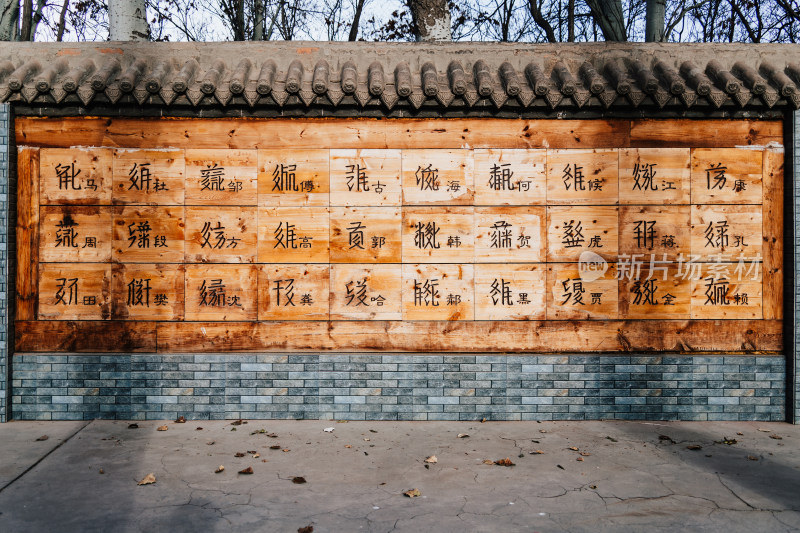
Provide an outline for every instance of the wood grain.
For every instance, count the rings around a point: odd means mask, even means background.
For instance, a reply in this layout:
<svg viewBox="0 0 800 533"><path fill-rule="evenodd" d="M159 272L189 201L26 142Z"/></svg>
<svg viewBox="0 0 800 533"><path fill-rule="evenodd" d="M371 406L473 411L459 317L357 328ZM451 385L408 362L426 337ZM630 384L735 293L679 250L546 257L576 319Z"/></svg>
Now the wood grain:
<svg viewBox="0 0 800 533"><path fill-rule="evenodd" d="M762 146L772 143L783 144L783 125L781 120L702 120L684 119L670 120L645 119L631 121L630 147L715 147Z"/></svg>
<svg viewBox="0 0 800 533"><path fill-rule="evenodd" d="M784 195L784 150L780 148L768 148L764 153L763 161L764 165L763 176L763 211L765 215L763 219L763 245L762 249L763 265L762 275L763 279L763 311L765 319L783 319L783 286L784 220L783 203Z"/></svg>
<svg viewBox="0 0 800 533"><path fill-rule="evenodd" d="M38 302L39 220L39 148L34 148L23 147L18 150L17 161L17 177L18 185L16 241L17 249L16 292L16 319L21 320L35 320Z"/></svg>
<svg viewBox="0 0 800 533"><path fill-rule="evenodd" d="M15 355L31 352L101 353L106 352L157 352L156 336L156 326L155 322L77 321L16 321L15 326Z"/></svg>

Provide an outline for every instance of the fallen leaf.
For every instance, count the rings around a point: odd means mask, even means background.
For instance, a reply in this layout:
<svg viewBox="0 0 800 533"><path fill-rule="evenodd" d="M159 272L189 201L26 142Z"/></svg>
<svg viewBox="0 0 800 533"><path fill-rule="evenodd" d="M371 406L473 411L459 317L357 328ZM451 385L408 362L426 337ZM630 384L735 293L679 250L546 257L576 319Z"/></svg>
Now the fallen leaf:
<svg viewBox="0 0 800 533"><path fill-rule="evenodd" d="M99 474L104 474L105 472L104 473L104 469L101 468L100 470L99 468Z"/></svg>
<svg viewBox="0 0 800 533"><path fill-rule="evenodd" d="M556 465L559 469L564 470L565 470L563 466L559 464Z"/></svg>
<svg viewBox="0 0 800 533"><path fill-rule="evenodd" d="M368 430L372 433L377 433L379 432L373 429Z"/></svg>
<svg viewBox="0 0 800 533"><path fill-rule="evenodd" d="M589 456L593 455L592 454L588 452L580 452L580 455L584 457Z"/></svg>
<svg viewBox="0 0 800 533"><path fill-rule="evenodd" d="M702 450L702 446L700 445L688 445L686 448L690 450Z"/></svg>
<svg viewBox="0 0 800 533"><path fill-rule="evenodd" d="M239 419L234 421L230 424L233 426L238 426L243 424L244 423L242 419Z"/></svg>
<svg viewBox="0 0 800 533"><path fill-rule="evenodd" d="M539 432L545 434L543 433L548 433L548 431L546 430L539 430Z"/></svg>
<svg viewBox="0 0 800 533"><path fill-rule="evenodd" d="M49 436L47 435L43 435L35 439L35 441L45 441L49 439Z"/></svg>
<svg viewBox="0 0 800 533"><path fill-rule="evenodd" d="M410 498L413 498L421 496L421 492L418 489L414 488L403 492L404 495Z"/></svg>
<svg viewBox="0 0 800 533"><path fill-rule="evenodd" d="M541 450L533 450L535 451L530 451L529 454L534 455L538 455L543 454L545 453Z"/></svg>
<svg viewBox="0 0 800 533"><path fill-rule="evenodd" d="M345 424L349 422L346 420L337 420L336 423L341 424Z"/></svg>
<svg viewBox="0 0 800 533"><path fill-rule="evenodd" d="M205 444L210 445L214 445L215 443L215 441L209 441Z"/></svg>
<svg viewBox="0 0 800 533"><path fill-rule="evenodd" d="M157 431L166 431L168 430L168 426L164 425L157 427Z"/></svg>
<svg viewBox="0 0 800 533"><path fill-rule="evenodd" d="M292 478L292 482L295 484L304 484L307 482L305 478L301 476L296 476Z"/></svg>
<svg viewBox="0 0 800 533"><path fill-rule="evenodd" d="M434 464L438 462L438 460L436 456L435 455L431 455L424 460L425 463Z"/></svg>
<svg viewBox="0 0 800 533"><path fill-rule="evenodd" d="M758 457L752 455L748 455L747 458L752 461L758 461Z"/></svg>
<svg viewBox="0 0 800 533"><path fill-rule="evenodd" d="M267 435L269 438L278 438L278 435L274 433L271 433Z"/></svg>
<svg viewBox="0 0 800 533"><path fill-rule="evenodd" d="M584 461L583 457L579 456L575 459L578 461L582 461L580 462Z"/></svg>
<svg viewBox="0 0 800 533"><path fill-rule="evenodd" d="M485 423L486 422L486 418L482 418L481 421L481 423Z"/></svg>
<svg viewBox="0 0 800 533"><path fill-rule="evenodd" d="M659 435L658 439L661 441L668 441L672 443L674 443L674 440L670 437L666 435Z"/></svg>
<svg viewBox="0 0 800 533"><path fill-rule="evenodd" d="M514 464L508 457L506 458L495 461L494 462L495 465L509 467L515 466L515 462Z"/></svg>
<svg viewBox="0 0 800 533"><path fill-rule="evenodd" d="M589 488L593 490L596 490L597 488L597 486L595 485L590 485Z"/></svg>
<svg viewBox="0 0 800 533"><path fill-rule="evenodd" d="M255 450L248 450L247 453L253 455L251 454L255 454L258 452Z"/></svg>
<svg viewBox="0 0 800 533"><path fill-rule="evenodd" d="M290 449L286 448L282 449L282 452L290 452Z"/></svg>
<svg viewBox="0 0 800 533"><path fill-rule="evenodd" d="M215 471L215 473L220 473L224 471L225 469L226 468L222 465L220 465Z"/></svg>
<svg viewBox="0 0 800 533"><path fill-rule="evenodd" d="M203 427L196 427L196 431L204 430L203 429Z"/></svg>
<svg viewBox="0 0 800 533"><path fill-rule="evenodd" d="M363 440L366 442L368 442L372 439L368 438L365 438Z"/></svg>
<svg viewBox="0 0 800 533"><path fill-rule="evenodd" d="M577 447L572 446L567 449L574 451L578 451L580 449Z"/></svg>
<svg viewBox="0 0 800 533"><path fill-rule="evenodd" d="M456 436L459 438L468 438L469 436L470 435L465 433L461 433Z"/></svg>
<svg viewBox="0 0 800 533"><path fill-rule="evenodd" d="M491 459L487 459L483 461L483 464L492 465L494 465L494 461L490 460Z"/></svg>
<svg viewBox="0 0 800 533"><path fill-rule="evenodd" d="M772 439L779 440L782 440L782 437L776 434L775 434L768 436Z"/></svg>
<svg viewBox="0 0 800 533"><path fill-rule="evenodd" d="M313 533L314 530L313 525L307 525L309 526L302 527L297 530L297 533Z"/></svg>
<svg viewBox="0 0 800 533"><path fill-rule="evenodd" d="M763 432L769 432L773 431L771 429L759 428L758 427L758 431Z"/></svg>
<svg viewBox="0 0 800 533"><path fill-rule="evenodd" d="M128 425L128 429L138 429L139 427L140 426L136 423L132 423Z"/></svg>
<svg viewBox="0 0 800 533"><path fill-rule="evenodd" d="M728 437L724 437L722 443L726 444L727 445L732 445L737 444L737 440L735 439L729 439Z"/></svg>
<svg viewBox="0 0 800 533"><path fill-rule="evenodd" d="M186 421L184 416L179 416L175 421L175 423L185 423Z"/></svg>
<svg viewBox="0 0 800 533"><path fill-rule="evenodd" d="M147 485L156 483L156 478L154 474L152 473L147 474L142 480L138 482L138 485Z"/></svg>
<svg viewBox="0 0 800 533"><path fill-rule="evenodd" d="M739 436L743 436L744 434L741 432L737 432L738 437Z"/></svg>
<svg viewBox="0 0 800 533"><path fill-rule="evenodd" d="M610 440L612 442L618 442L618 440L609 436L604 437L608 440Z"/></svg>
<svg viewBox="0 0 800 533"><path fill-rule="evenodd" d="M349 449L352 448L352 445L348 445L350 444L344 446L344 447Z"/></svg>
<svg viewBox="0 0 800 533"><path fill-rule="evenodd" d="M245 456L245 453L241 452L236 452L235 455L235 457L240 458Z"/></svg>
<svg viewBox="0 0 800 533"><path fill-rule="evenodd" d="M252 458L259 458L260 456L260 454L256 453L252 455Z"/></svg>
<svg viewBox="0 0 800 533"><path fill-rule="evenodd" d="M267 433L266 432L266 430L262 428L263 429L256 430L250 433L250 435L263 434Z"/></svg>
<svg viewBox="0 0 800 533"><path fill-rule="evenodd" d="M277 450L281 448L280 445L272 445L271 447L270 445L270 449L275 450Z"/></svg>
<svg viewBox="0 0 800 533"><path fill-rule="evenodd" d="M248 475L255 473L254 472L252 467L248 467L238 472L239 474L243 474Z"/></svg>
<svg viewBox="0 0 800 533"><path fill-rule="evenodd" d="M237 431L237 429L238 428L234 427L229 431Z"/></svg>

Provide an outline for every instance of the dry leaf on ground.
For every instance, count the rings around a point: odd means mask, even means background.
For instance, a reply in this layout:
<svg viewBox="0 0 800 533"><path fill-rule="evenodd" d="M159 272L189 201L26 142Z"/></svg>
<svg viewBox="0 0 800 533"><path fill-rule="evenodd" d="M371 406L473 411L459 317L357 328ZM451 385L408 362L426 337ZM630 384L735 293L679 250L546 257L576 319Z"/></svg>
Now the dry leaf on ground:
<svg viewBox="0 0 800 533"><path fill-rule="evenodd" d="M288 448L284 448L283 450L282 448L282 452L288 452L292 451Z"/></svg>
<svg viewBox="0 0 800 533"><path fill-rule="evenodd" d="M168 430L168 426L164 425L157 427L157 431L166 431Z"/></svg>
<svg viewBox="0 0 800 533"><path fill-rule="evenodd" d="M297 533L313 533L314 529L312 525L309 524L308 526L302 527L297 530Z"/></svg>
<svg viewBox="0 0 800 533"><path fill-rule="evenodd" d="M774 434L772 435L769 436L769 437L776 440L782 440L782 437L778 435Z"/></svg>
<svg viewBox="0 0 800 533"><path fill-rule="evenodd" d="M276 450L281 449L281 446L279 445L273 445L269 447L271 448L269 449Z"/></svg>
<svg viewBox="0 0 800 533"><path fill-rule="evenodd" d="M459 438L468 438L469 436L470 435L465 433L461 433L456 436Z"/></svg>
<svg viewBox="0 0 800 533"><path fill-rule="evenodd" d="M530 451L529 454L534 455L538 455L543 454L545 453L541 450L533 450L535 451Z"/></svg>
<svg viewBox="0 0 800 533"><path fill-rule="evenodd" d="M137 483L137 485L147 485L156 483L156 478L154 474L152 473L147 474L142 480Z"/></svg>
<svg viewBox="0 0 800 533"><path fill-rule="evenodd" d="M579 449L578 447L572 446L567 449L574 451L578 451Z"/></svg>
<svg viewBox="0 0 800 533"><path fill-rule="evenodd" d="M138 429L139 427L140 426L136 423L132 423L128 425L128 429Z"/></svg>
<svg viewBox="0 0 800 533"><path fill-rule="evenodd" d="M220 466L215 470L215 473L220 473L224 471L225 469L226 468L222 465L218 465Z"/></svg>
<svg viewBox="0 0 800 533"><path fill-rule="evenodd" d="M426 463L434 464L438 462L438 458L434 455L432 455L428 457L423 461Z"/></svg>
<svg viewBox="0 0 800 533"><path fill-rule="evenodd" d="M758 431L763 432L770 432L773 430L769 429L763 428L758 428Z"/></svg>
<svg viewBox="0 0 800 533"><path fill-rule="evenodd" d="M351 447L352 449L352 447L353 446L348 444L343 447L350 449Z"/></svg>
<svg viewBox="0 0 800 533"><path fill-rule="evenodd" d="M43 435L34 440L37 441L45 441L49 439L49 436L47 435Z"/></svg>
<svg viewBox="0 0 800 533"><path fill-rule="evenodd" d="M323 429L323 432L327 432L330 433L334 431L336 429L333 427L328 427Z"/></svg>
<svg viewBox="0 0 800 533"><path fill-rule="evenodd" d="M175 423L185 423L186 421L185 417L183 416L179 416L175 421Z"/></svg>
<svg viewBox="0 0 800 533"><path fill-rule="evenodd" d="M292 478L292 482L295 484L304 484L307 482L305 478L301 476L296 476Z"/></svg>
<svg viewBox="0 0 800 533"><path fill-rule="evenodd" d="M752 461L758 461L758 457L752 455L748 455L747 458Z"/></svg>
<svg viewBox="0 0 800 533"><path fill-rule="evenodd" d="M690 450L701 450L703 446L699 445L688 445L686 448Z"/></svg>
<svg viewBox="0 0 800 533"><path fill-rule="evenodd" d="M404 495L410 498L413 498L421 496L421 492L418 489L414 488L403 492Z"/></svg>
<svg viewBox="0 0 800 533"><path fill-rule="evenodd" d="M244 457L245 455L245 453L241 452L236 452L234 456L238 458Z"/></svg>
<svg viewBox="0 0 800 533"><path fill-rule="evenodd" d="M495 465L508 467L515 466L515 462L514 464L508 457L506 458L495 461L494 462Z"/></svg>
<svg viewBox="0 0 800 533"><path fill-rule="evenodd" d="M584 461L583 457L579 456L575 459L578 461L582 462Z"/></svg>
<svg viewBox="0 0 800 533"><path fill-rule="evenodd" d="M254 472L252 467L248 467L238 472L239 474L243 474L247 475L255 473Z"/></svg>

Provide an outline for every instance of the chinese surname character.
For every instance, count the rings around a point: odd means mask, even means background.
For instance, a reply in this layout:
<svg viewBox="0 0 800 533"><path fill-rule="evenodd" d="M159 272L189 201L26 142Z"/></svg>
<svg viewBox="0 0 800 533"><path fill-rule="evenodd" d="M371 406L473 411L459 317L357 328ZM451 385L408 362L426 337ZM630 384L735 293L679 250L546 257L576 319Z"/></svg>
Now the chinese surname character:
<svg viewBox="0 0 800 533"><path fill-rule="evenodd" d="M359 192L369 191L368 178L366 174L366 168L359 165L347 165L346 177L348 190Z"/></svg>
<svg viewBox="0 0 800 533"><path fill-rule="evenodd" d="M134 278L128 285L127 306L142 306L149 307L150 303L150 279L138 279Z"/></svg>
<svg viewBox="0 0 800 533"><path fill-rule="evenodd" d="M734 181L734 183L733 188L734 192L740 192L745 190L746 188L746 183L743 179L738 179Z"/></svg>
<svg viewBox="0 0 800 533"><path fill-rule="evenodd" d="M201 249L206 247L220 249L224 248L229 238L224 234L225 227L221 226L221 222L218 221L216 226L212 227L210 222L205 222L201 231L201 236L202 238ZM212 244L210 241L212 237L216 239L216 242ZM212 231L215 234L212 236Z"/></svg>
<svg viewBox="0 0 800 533"><path fill-rule="evenodd" d="M491 284L489 294L492 300L493 305L513 305L512 294L511 295L510 283L504 279L499 279L495 278Z"/></svg>
<svg viewBox="0 0 800 533"><path fill-rule="evenodd" d="M729 239L728 232L728 222L725 220L715 223L710 221L704 233L706 240L705 248L709 246L717 248L723 248L728 246Z"/></svg>
<svg viewBox="0 0 800 533"><path fill-rule="evenodd" d="M658 287L655 279L650 279L643 282L638 280L634 281L630 291L635 294L633 305L656 305L659 303L655 296Z"/></svg>
<svg viewBox="0 0 800 533"><path fill-rule="evenodd" d="M588 248L602 248L603 246L601 243L601 236L599 235L595 235L590 238L590 240L588 246Z"/></svg>
<svg viewBox="0 0 800 533"><path fill-rule="evenodd" d="M129 248L136 244L138 248L150 248L150 232L152 229L147 220L143 222L129 224L128 228L129 232L128 241L129 239Z"/></svg>
<svg viewBox="0 0 800 533"><path fill-rule="evenodd" d="M201 190L217 191L221 191L223 187L224 177L224 168L218 166L215 162L213 166L208 164L206 169L201 169Z"/></svg>
<svg viewBox="0 0 800 533"><path fill-rule="evenodd" d="M448 184L447 191L456 192L461 189L460 188L460 183L457 181L448 181Z"/></svg>
<svg viewBox="0 0 800 533"><path fill-rule="evenodd" d="M456 247L454 248L459 248L461 244L461 240L459 236L448 236L447 245L447 246L451 248Z"/></svg>
<svg viewBox="0 0 800 533"><path fill-rule="evenodd" d="M738 305L748 305L748 294L746 293L736 293L734 296L734 300L737 306Z"/></svg>
<svg viewBox="0 0 800 533"><path fill-rule="evenodd" d="M163 306L168 305L168 296L167 294L159 293L160 294L155 294L154 298L154 302L156 306Z"/></svg>
<svg viewBox="0 0 800 533"><path fill-rule="evenodd" d="M314 301L311 295L312 294L306 293L301 296L301 300L300 301L301 305L309 305L313 304Z"/></svg>
<svg viewBox="0 0 800 533"><path fill-rule="evenodd" d="M528 293L519 293L518 295L518 299L517 303L522 305L529 304L531 303L528 297Z"/></svg>
<svg viewBox="0 0 800 533"><path fill-rule="evenodd" d="M562 244L567 248L581 247L586 240L582 234L582 222L578 221L576 225L574 220L570 220L569 222L565 222L564 225Z"/></svg>
<svg viewBox="0 0 800 533"><path fill-rule="evenodd" d="M70 247L77 248L78 244L76 241L78 234L75 228L78 224L67 214L56 226L57 229L56 234L56 247Z"/></svg>
<svg viewBox="0 0 800 533"><path fill-rule="evenodd" d="M583 167L581 166L568 164L564 167L562 179L567 191L572 187L574 191L584 191L586 188L582 171Z"/></svg>
<svg viewBox="0 0 800 533"><path fill-rule="evenodd" d="M296 164L286 165L280 163L277 164L273 172L273 186L272 191L278 190L280 192L297 192L298 188L296 182Z"/></svg>
<svg viewBox="0 0 800 533"><path fill-rule="evenodd" d="M96 305L97 301L96 296L84 296L83 299L83 305L85 306L89 306Z"/></svg>
<svg viewBox="0 0 800 533"><path fill-rule="evenodd" d="M585 291L582 280L568 278L562 282L563 292L562 296L563 300L561 305L585 305L583 298Z"/></svg>
<svg viewBox="0 0 800 533"><path fill-rule="evenodd" d="M440 296L438 288L438 279L425 280L423 284L415 279L414 282L414 306L430 306L434 307L439 305L438 299Z"/></svg>
<svg viewBox="0 0 800 533"><path fill-rule="evenodd" d="M59 190L67 189L78 190L82 190L80 184L76 184L76 178L81 173L81 169L76 170L74 161L69 165L64 165L58 164L55 168L59 181Z"/></svg>
<svg viewBox="0 0 800 533"><path fill-rule="evenodd" d="M150 171L150 163L143 163L141 164L135 163L129 172L129 179L130 183L128 190L150 191L151 176Z"/></svg>
<svg viewBox="0 0 800 533"><path fill-rule="evenodd" d="M703 305L729 305L728 294L730 289L728 280L724 278L718 279L714 277L705 278L706 283L705 286L706 288L705 293L706 299Z"/></svg>
<svg viewBox="0 0 800 533"><path fill-rule="evenodd" d="M374 302L377 306L383 306L386 300L382 295L378 295L370 298L370 301Z"/></svg>
<svg viewBox="0 0 800 533"><path fill-rule="evenodd" d="M55 305L61 304L68 305L77 304L78 300L78 285L77 287L78 278L57 278L56 281L58 283L55 298Z"/></svg>
<svg viewBox="0 0 800 533"><path fill-rule="evenodd" d="M632 190L643 190L645 191L649 190L654 191L659 189L653 182L656 172L655 168L656 164L652 163L648 164L640 164L636 162L633 171L634 182Z"/></svg>
<svg viewBox="0 0 800 533"><path fill-rule="evenodd" d="M285 249L297 249L296 238L295 225L287 222L280 222L274 231L275 243L273 248L281 247ZM310 247L310 242L307 246Z"/></svg>
<svg viewBox="0 0 800 533"><path fill-rule="evenodd" d="M283 280L274 280L274 290L276 294L276 306L281 306L281 295L283 295L284 299L283 306L295 306L293 300L294 296L294 279L287 279Z"/></svg>
<svg viewBox="0 0 800 533"><path fill-rule="evenodd" d="M490 170L490 176L488 184L490 188L497 191L514 190L514 185L510 181L513 176L513 172L510 167L509 163L500 165L494 164Z"/></svg>
<svg viewBox="0 0 800 533"><path fill-rule="evenodd" d="M447 296L446 303L449 306L453 306L457 305L461 303L461 296L462 295L449 293Z"/></svg>
<svg viewBox="0 0 800 533"><path fill-rule="evenodd" d="M421 221L416 224L415 230L414 243L417 248L422 249L429 248L434 249L438 249L441 247L437 242L437 235L440 230L437 226L435 222L430 222L423 224Z"/></svg>
<svg viewBox="0 0 800 533"><path fill-rule="evenodd" d="M203 281L199 289L200 295L200 306L207 306L212 307L217 306L224 307L226 304L226 288L221 279L212 279L210 284L207 285L206 280Z"/></svg>
<svg viewBox="0 0 800 533"><path fill-rule="evenodd" d="M361 306L367 306L369 305L366 300L367 296L367 278L364 278L359 281L350 281L345 284L346 292L345 298L347 299L346 305ZM355 284L355 290L353 289Z"/></svg>
<svg viewBox="0 0 800 533"><path fill-rule="evenodd" d="M591 294L591 305L596 305L594 304L600 305L601 303L602 292L594 292L589 294Z"/></svg>
<svg viewBox="0 0 800 533"><path fill-rule="evenodd" d="M87 237L89 236L85 237L84 246L81 248L96 248L97 246L97 241L96 237Z"/></svg>
<svg viewBox="0 0 800 533"><path fill-rule="evenodd" d="M707 189L711 190L717 188L722 190L726 184L727 180L726 172L727 168L720 163L713 165L706 169L707 183Z"/></svg>
<svg viewBox="0 0 800 533"><path fill-rule="evenodd" d="M634 228L634 237L638 248L653 248L656 236L655 227L656 221L651 221L644 220L640 221L636 221Z"/></svg>
<svg viewBox="0 0 800 533"><path fill-rule="evenodd" d="M490 248L511 248L512 234L510 229L511 225L505 221L501 220L495 222L491 227L490 238L491 236L491 241Z"/></svg>
<svg viewBox="0 0 800 533"><path fill-rule="evenodd" d="M364 232L365 226L359 221L351 222L349 226L346 228L348 232L349 249L359 248L358 249L364 250Z"/></svg>
<svg viewBox="0 0 800 533"><path fill-rule="evenodd" d="M435 191L439 191L438 169L432 168L432 164L430 164L425 168L419 166L415 172L416 184L422 191L428 190Z"/></svg>
<svg viewBox="0 0 800 533"><path fill-rule="evenodd" d="M382 248L385 244L386 238L383 236L373 236L372 239L372 247L373 249L378 248L378 249Z"/></svg>

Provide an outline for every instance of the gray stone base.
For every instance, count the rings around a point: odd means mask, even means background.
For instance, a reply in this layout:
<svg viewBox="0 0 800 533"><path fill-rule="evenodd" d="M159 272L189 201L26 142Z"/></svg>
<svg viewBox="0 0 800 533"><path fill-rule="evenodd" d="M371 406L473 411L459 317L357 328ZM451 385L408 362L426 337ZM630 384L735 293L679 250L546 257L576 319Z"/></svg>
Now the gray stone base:
<svg viewBox="0 0 800 533"><path fill-rule="evenodd" d="M181 415L189 419L479 420L594 420L599 419L654 420L742 420L781 421L785 419L785 362L782 357L726 356L691 357L671 356L566 356L384 355L275 355L251 354L145 355L97 355L23 355L14 357L12 409L14 419L65 420L102 418L117 419L173 419Z"/></svg>

